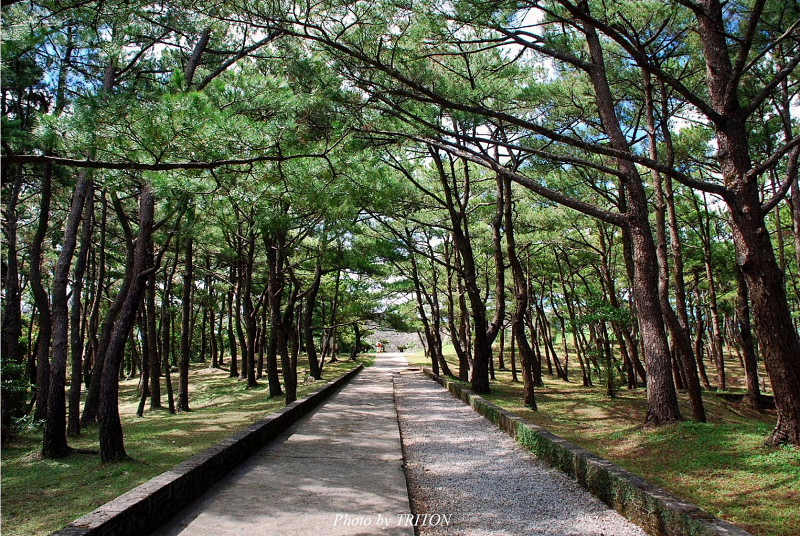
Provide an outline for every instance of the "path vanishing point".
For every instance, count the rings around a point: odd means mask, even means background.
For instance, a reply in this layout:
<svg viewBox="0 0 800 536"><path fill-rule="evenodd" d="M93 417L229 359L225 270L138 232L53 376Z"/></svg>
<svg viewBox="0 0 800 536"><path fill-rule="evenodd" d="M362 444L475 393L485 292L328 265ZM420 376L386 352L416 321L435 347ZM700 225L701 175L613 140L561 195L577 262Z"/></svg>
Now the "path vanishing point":
<svg viewBox="0 0 800 536"><path fill-rule="evenodd" d="M319 408L296 423L287 432L256 453L158 531L156 536L195 535L231 536L358 535L414 536L416 530L423 535L509 535L526 534L552 536L643 535L643 531L600 502L564 475L541 462L437 384L409 367L402 354L380 354L372 367L367 368Z"/></svg>

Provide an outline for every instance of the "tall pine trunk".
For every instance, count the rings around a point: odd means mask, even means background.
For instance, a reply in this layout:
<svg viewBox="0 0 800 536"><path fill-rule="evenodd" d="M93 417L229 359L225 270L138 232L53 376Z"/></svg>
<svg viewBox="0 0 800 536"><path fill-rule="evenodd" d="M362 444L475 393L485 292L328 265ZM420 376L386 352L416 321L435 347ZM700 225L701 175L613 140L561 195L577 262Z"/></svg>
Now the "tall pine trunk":
<svg viewBox="0 0 800 536"><path fill-rule="evenodd" d="M52 176L53 172L51 164L45 164L41 187L39 209L39 222L31 244L29 278L35 306L39 313L38 324L39 331L35 362L36 371L35 405L34 420L42 420L46 417L50 372L50 349L52 333L52 319L49 299L42 280L43 244L48 231L51 201L52 197Z"/></svg>
<svg viewBox="0 0 800 536"><path fill-rule="evenodd" d="M79 251L74 272L74 278L72 294L72 307L70 315L71 333L71 380L69 392L69 408L67 430L68 435L75 436L80 435L80 397L81 393L84 350L84 335L80 327L83 308L83 280L89 255L94 213L94 187L90 183L86 196Z"/></svg>
<svg viewBox="0 0 800 536"><path fill-rule="evenodd" d="M118 461L126 457L123 435L119 412L119 387L117 372L124 354L124 348L143 297L147 275L148 258L152 247L152 232L154 216L154 197L149 183L144 183L140 197L139 222L139 235L136 241L133 266L130 275L131 280L126 298L114 328L107 352L102 372L99 417L100 429L100 453L102 462Z"/></svg>
<svg viewBox="0 0 800 536"><path fill-rule="evenodd" d="M706 0L700 4L703 12L697 16L699 34L707 67L707 85L716 117L714 126L717 134L717 154L724 182L729 191L724 199L730 211L734 242L737 253L737 263L741 268L748 286L757 335L773 389L778 417L776 425L766 443L773 444L787 443L800 446L800 338L792 321L785 288L784 275L777 263L765 222L766 212L760 203L760 189L750 156L746 110L742 108L738 99L738 86L740 80L731 62L722 4L719 0ZM797 158L796 150L789 158Z"/></svg>
<svg viewBox="0 0 800 536"><path fill-rule="evenodd" d="M318 251L314 275L311 285L308 290L305 299L306 303L302 313L302 326L303 340L305 345L308 358L311 376L317 380L321 379L321 369L315 343L314 337L313 320L316 301L321 283L322 271L322 256L321 251Z"/></svg>
<svg viewBox="0 0 800 536"><path fill-rule="evenodd" d="M511 198L511 180L505 179L503 187L507 201L504 214L508 259L511 267L515 292L515 306L512 316L512 334L520 350L523 377L524 403L529 409L537 410L535 395L534 380L532 374L532 363L535 358L534 353L528 342L525 332L524 317L528 307L528 286L523 268L518 257L513 224L513 216ZM512 373L515 377L514 348L512 342Z"/></svg>
<svg viewBox="0 0 800 536"><path fill-rule="evenodd" d="M155 299L156 291L156 269L155 262L152 261L149 267L152 271L149 277L146 292L145 301L147 341L147 354L145 357L149 362L149 367L150 374L149 379L150 409L158 409L162 408L162 401L160 380L161 360L158 342Z"/></svg>
<svg viewBox="0 0 800 536"><path fill-rule="evenodd" d="M192 332L191 328L193 273L193 239L190 229L185 241L184 254L184 268L182 298L181 337L180 346L178 411L190 411L189 400L189 369L191 353Z"/></svg>
<svg viewBox="0 0 800 536"><path fill-rule="evenodd" d="M267 255L269 272L268 281L268 301L270 324L270 331L266 355L268 380L270 397L279 396L283 393L278 372L278 355L281 343L283 323L282 324L281 305L285 281L283 270L283 247L284 243L278 236L279 230L267 240Z"/></svg>
<svg viewBox="0 0 800 536"><path fill-rule="evenodd" d="M66 223L61 250L54 273L52 297L52 357L47 404L47 412L44 430L42 456L48 458L64 457L69 451L66 436L66 397L65 390L66 372L69 350L69 311L67 293L69 274L74 253L85 202L90 183L87 172L83 171L79 175Z"/></svg>
<svg viewBox="0 0 800 536"><path fill-rule="evenodd" d="M617 162L627 207L625 214L626 229L629 233L634 257L633 291L636 304L647 369L647 391L648 409L645 423L650 426L657 426L673 423L681 418L671 370L671 355L660 306L658 291L658 257L649 221L647 195L639 172L633 162L619 158ZM586 23L584 30L592 62L589 72L595 90L597 104L603 127L610 139L610 146L622 153L630 153L630 148L620 125L607 78L601 43L594 27ZM582 9L588 10L588 4L582 4Z"/></svg>
<svg viewBox="0 0 800 536"><path fill-rule="evenodd" d="M655 184L656 202L657 254L659 266L658 277L658 288L661 308L665 322L673 341L676 351L673 357L677 359L689 396L693 418L700 422L707 422L698 375L689 332L685 330L672 306L669 293L671 283L667 247L667 202L665 197L662 174L654 169L653 174ZM650 148L650 156L656 162L658 158L654 104L651 78L648 73L645 77L645 90L647 110L647 126Z"/></svg>

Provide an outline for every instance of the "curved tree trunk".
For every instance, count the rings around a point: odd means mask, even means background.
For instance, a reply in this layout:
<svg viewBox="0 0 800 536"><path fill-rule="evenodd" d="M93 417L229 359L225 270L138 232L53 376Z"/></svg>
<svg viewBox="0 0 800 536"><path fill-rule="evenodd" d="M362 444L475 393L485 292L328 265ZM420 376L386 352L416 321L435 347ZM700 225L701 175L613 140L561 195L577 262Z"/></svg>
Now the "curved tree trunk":
<svg viewBox="0 0 800 536"><path fill-rule="evenodd" d="M443 343L441 333L441 317L442 313L438 296L439 290L439 273L435 261L433 261L434 252L430 240L427 240L427 244L431 257L432 291L423 296L429 304L431 312L431 331L434 344L433 349L435 353L441 372L448 376L453 376L452 372L443 354Z"/></svg>
<svg viewBox="0 0 800 536"><path fill-rule="evenodd" d="M507 201L504 212L507 250L515 286L515 306L512 316L512 333L519 347L522 366L524 394L524 404L531 409L537 410L535 395L534 380L532 374L532 363L535 358L534 353L528 342L525 332L524 316L528 308L528 286L523 268L518 258L514 233L511 197L511 184L510 179L505 179L503 188ZM512 374L514 374L514 352L512 347Z"/></svg>
<svg viewBox="0 0 800 536"><path fill-rule="evenodd" d="M152 246L151 240L154 215L154 199L149 183L145 183L142 188L139 213L139 235L136 241L133 265L130 276L131 280L128 293L113 332L108 348L102 373L99 417L100 429L100 453L103 462L117 461L126 457L122 428L119 413L119 403L118 398L119 388L117 372L124 353L124 347L132 327L143 296L147 274L147 262Z"/></svg>
<svg viewBox="0 0 800 536"><path fill-rule="evenodd" d="M108 204L105 190L100 191L101 208L98 251L96 257L93 255L96 274L93 278L95 282L92 288L91 311L89 316L86 354L83 365L83 376L85 388L88 390L91 384L93 367L96 361L99 344L100 318L100 311L103 300L106 275L106 255L107 221ZM84 425L83 417L80 426Z"/></svg>
<svg viewBox="0 0 800 536"><path fill-rule="evenodd" d="M777 263L765 222L766 212L761 205L758 176L751 173L753 169L748 138L747 111L740 106L737 89L741 79L734 70L727 40L722 4L719 0L705 0L700 5L703 14L698 13L698 32L701 39L707 70L707 82L711 103L718 117L714 124L717 135L717 154L724 182L730 191L725 200L730 211L734 242L737 252L737 263L741 268L748 286L757 335L773 389L778 417L775 429L767 440L769 444L789 443L800 446L800 338L792 321L787 299L783 273ZM790 172L796 174L798 151L796 147L788 156Z"/></svg>
<svg viewBox="0 0 800 536"><path fill-rule="evenodd" d="M54 273L52 297L52 316L53 324L52 357L47 405L47 413L44 430L42 456L48 458L64 457L69 451L66 438L66 397L65 390L66 372L69 350L69 311L67 295L70 269L75 248L87 193L90 189L90 180L85 170L79 176L66 222L62 247Z"/></svg>
<svg viewBox="0 0 800 536"><path fill-rule="evenodd" d="M625 217L627 230L630 234L635 263L633 289L647 367L647 384L648 410L645 423L651 426L657 426L673 423L681 418L671 370L671 355L660 306L658 291L658 257L649 221L647 196L638 170L632 162L618 159L617 165L623 184L627 206ZM616 114L614 100L607 80L601 44L595 28L587 23L584 28L592 63L589 73L595 90L597 103L603 127L610 139L611 147L623 153L629 153L630 149ZM582 9L588 10L588 4L583 4Z"/></svg>
<svg viewBox="0 0 800 536"><path fill-rule="evenodd" d="M767 442L774 445L785 443L800 445L800 342L792 322L785 291L783 273L777 264L769 237L763 226L763 221L756 222L754 217L760 210L757 189L751 188L747 197L749 201L745 203L736 203L732 209L736 242L740 266L745 278L751 299L753 314L756 324L756 330L774 394L778 418L776 426Z"/></svg>
<svg viewBox="0 0 800 536"><path fill-rule="evenodd" d="M71 336L71 380L69 392L69 407L67 431L68 435L75 436L80 435L80 396L81 392L84 350L84 338L80 327L83 305L82 300L83 280L89 255L94 213L94 186L90 184L86 194L83 221L80 242L81 243L74 271L74 278L72 294L72 305L70 323L72 327Z"/></svg>
<svg viewBox="0 0 800 536"><path fill-rule="evenodd" d="M665 198L662 173L654 169L653 174L655 184L656 204L657 252L659 266L658 275L658 291L662 313L676 350L675 354L689 395L693 418L700 422L706 422L706 417L699 380L691 343L690 333L685 330L673 308L669 297L670 275L667 247L667 202ZM645 74L645 90L647 113L647 126L650 148L650 157L657 162L658 158L653 91L650 74Z"/></svg>
<svg viewBox="0 0 800 536"><path fill-rule="evenodd" d="M123 306L130 287L133 267L135 250L132 238L126 236L126 252L125 277L117 295L110 307L102 324L100 337L95 352L95 361L84 405L84 409L81 418L81 426L84 427L97 420L99 410L102 372L105 366L105 359L116 319ZM119 218L127 218L121 210L115 203L115 207L118 211Z"/></svg>
<svg viewBox="0 0 800 536"><path fill-rule="evenodd" d="M51 200L52 196L52 166L47 164L42 179L39 208L39 220L37 229L31 244L29 279L34 300L34 304L39 312L39 333L36 354L36 378L35 401L36 407L34 415L34 420L41 420L46 417L50 372L50 361L49 357L52 332L52 319L49 298L42 281L43 244L48 230Z"/></svg>
<svg viewBox="0 0 800 536"><path fill-rule="evenodd" d="M432 369L434 374L438 376L440 371L438 355L435 347L436 343L432 331L432 327L425 309L425 301L423 297L424 290L423 283L420 278L417 260L412 247L412 236L410 231L406 226L405 233L405 237L408 244L409 259L411 263L411 278L414 284L414 293L416 300L418 314L422 322L428 356L431 360Z"/></svg>
<svg viewBox="0 0 800 536"><path fill-rule="evenodd" d="M463 339L457 326L456 321L454 290L453 279L458 276L453 264L450 262L454 257L457 263L458 254L451 249L446 241L445 246L447 265L447 309L448 325L451 336L452 343L457 356L459 365L458 378L461 381L468 381L469 377L469 362L466 353L467 351L462 344Z"/></svg>
<svg viewBox="0 0 800 536"><path fill-rule="evenodd" d="M473 364L471 374L471 387L477 393L486 393L490 392L489 379L489 363L492 358L491 346L493 339L489 329L485 302L478 286L478 278L467 218L467 205L469 198L469 172L466 162L464 167L465 179L464 193L459 193L451 184L439 154L431 146L430 151L435 163L444 192L452 227L453 245L460 255L461 265L461 273L467 297L469 301L469 313L471 320L473 341L472 350ZM498 322L498 328L493 334L500 330Z"/></svg>

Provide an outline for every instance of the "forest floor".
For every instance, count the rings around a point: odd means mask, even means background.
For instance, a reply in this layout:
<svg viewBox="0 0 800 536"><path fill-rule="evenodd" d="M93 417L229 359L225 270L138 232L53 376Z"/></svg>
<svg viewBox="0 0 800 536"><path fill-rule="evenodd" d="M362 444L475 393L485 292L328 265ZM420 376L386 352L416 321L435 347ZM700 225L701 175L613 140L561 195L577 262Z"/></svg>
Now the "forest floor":
<svg viewBox="0 0 800 536"><path fill-rule="evenodd" d="M776 422L775 411L759 412L704 391L704 402L709 422L701 423L689 420L657 429L645 430L642 425L646 412L646 394L644 389L628 390L622 386L613 400L609 398L602 383L594 378L595 387L582 387L579 370L570 370L570 382L544 375L545 388L537 388L537 413L523 406L523 383L512 381L510 370L497 371L491 394L486 398L615 463L715 515L760 536L793 536L800 525L800 449L764 447L763 442ZM725 364L734 386L739 384L742 373L738 361L734 358ZM430 361L421 354L407 354L409 362L430 367ZM681 411L685 417L691 415L686 394L680 393ZM446 354L454 373L458 374L457 360L454 354Z"/></svg>
<svg viewBox="0 0 800 536"><path fill-rule="evenodd" d="M266 378L255 388L246 390L246 383L230 378L227 371L197 364L192 366L190 373L190 412L171 415L167 410L146 410L142 419L135 416L138 399L138 379L124 380L120 386L120 408L129 460L112 464L102 464L97 453L89 453L98 449L98 428L94 426L84 431L80 438L70 438L70 446L80 451L60 460L43 460L40 455L42 431L40 427L30 426L2 448L2 524L0 530L4 536L23 536L49 534L77 518L196 454L284 406L283 397L269 399ZM326 363L323 373L326 382L357 366L357 362L344 360L334 363ZM307 370L300 362L298 398L316 389L322 383L306 382ZM371 365L372 357L364 357L361 361ZM166 391L161 396L166 407ZM177 390L177 375L172 376Z"/></svg>

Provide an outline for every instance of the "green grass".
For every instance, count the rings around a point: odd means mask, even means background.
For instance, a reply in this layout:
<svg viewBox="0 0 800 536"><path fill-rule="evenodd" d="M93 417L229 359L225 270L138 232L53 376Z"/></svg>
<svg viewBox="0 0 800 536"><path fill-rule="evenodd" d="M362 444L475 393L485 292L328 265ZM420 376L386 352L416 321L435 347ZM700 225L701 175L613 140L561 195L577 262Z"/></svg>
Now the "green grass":
<svg viewBox="0 0 800 536"><path fill-rule="evenodd" d="M112 464L102 464L97 453L79 452L59 460L44 460L39 454L41 447L41 429L32 428L24 431L2 450L2 534L8 536L48 534L227 437L284 406L283 398L269 400L265 377L259 387L247 390L244 383L228 377L228 372L198 365L192 367L190 375L190 405L194 411L172 415L165 410L145 411L144 418L136 418L135 412L138 399L137 380L122 381L120 395L120 408L129 460ZM70 445L75 449L97 450L98 430L92 426L79 438L70 440ZM359 364L347 360L325 365L324 378L330 381ZM302 396L320 387L323 382L308 382L306 371L301 369L298 396ZM361 359L365 365L372 364L373 357ZM162 398L166 406L166 392Z"/></svg>
<svg viewBox="0 0 800 536"><path fill-rule="evenodd" d="M709 423L687 421L657 429L645 430L642 425L646 411L645 391L620 389L616 399L608 399L603 385L587 388L581 386L579 373L571 370L573 383L545 376L545 388L537 389L537 413L522 405L522 383L512 383L510 371L497 371L497 378L487 399L532 421L604 458L608 459L706 510L757 535L768 536L794 536L800 524L800 448L767 448L762 443L774 425L776 418L774 411L759 412L703 392ZM726 364L736 386L740 370L738 363L733 360ZM687 398L682 392L680 399L682 415L691 416ZM416 364L430 366L429 360L418 354L407 356ZM447 355L448 361L453 363L453 372L458 371L455 356Z"/></svg>

